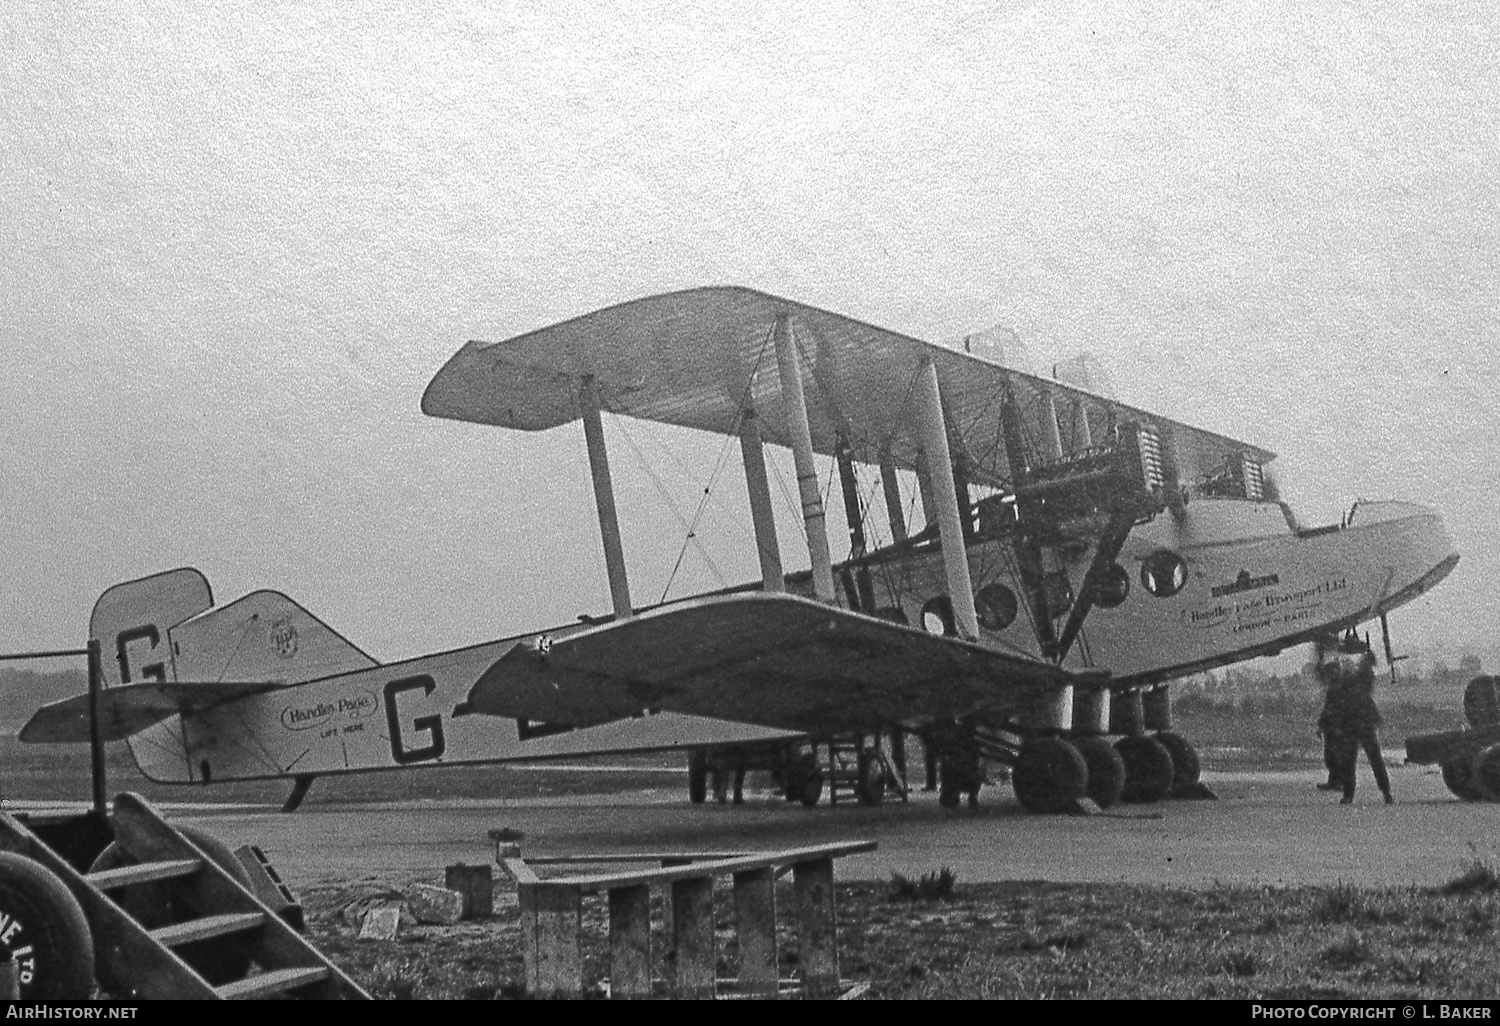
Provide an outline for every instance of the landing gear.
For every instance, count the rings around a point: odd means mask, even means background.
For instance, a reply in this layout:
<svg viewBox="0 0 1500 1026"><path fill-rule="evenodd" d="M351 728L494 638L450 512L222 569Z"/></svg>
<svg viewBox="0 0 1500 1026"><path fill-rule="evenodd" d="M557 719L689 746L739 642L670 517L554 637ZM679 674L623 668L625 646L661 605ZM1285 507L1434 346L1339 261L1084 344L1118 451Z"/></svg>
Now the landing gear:
<svg viewBox="0 0 1500 1026"><path fill-rule="evenodd" d="M817 761L815 752L807 752L795 756L789 763L786 770L784 791L787 800L799 802L806 807L811 807L817 804L822 795L824 782L822 770Z"/></svg>
<svg viewBox="0 0 1500 1026"><path fill-rule="evenodd" d="M1186 738L1177 733L1165 730L1155 735L1156 740L1167 750L1173 764L1173 780L1170 791L1175 794L1200 783L1201 774L1201 764L1196 750Z"/></svg>
<svg viewBox="0 0 1500 1026"><path fill-rule="evenodd" d="M856 790L859 803L866 806L876 806L882 803L885 793L885 770L876 754L868 750L861 750L858 756Z"/></svg>
<svg viewBox="0 0 1500 1026"><path fill-rule="evenodd" d="M1087 766L1087 797L1102 809L1111 807L1121 800L1126 778L1126 767L1124 761L1113 745L1104 736L1080 737L1073 742Z"/></svg>
<svg viewBox="0 0 1500 1026"><path fill-rule="evenodd" d="M1125 781L1121 801L1134 804L1147 804L1162 801L1172 791L1175 770L1171 754L1161 741L1144 733L1123 737L1114 747L1126 766Z"/></svg>
<svg viewBox="0 0 1500 1026"><path fill-rule="evenodd" d="M1029 811L1042 814L1057 814L1071 810L1086 793L1089 781L1089 767L1084 755L1070 742L1058 737L1037 737L1021 745L1012 779L1013 788L1018 799Z"/></svg>

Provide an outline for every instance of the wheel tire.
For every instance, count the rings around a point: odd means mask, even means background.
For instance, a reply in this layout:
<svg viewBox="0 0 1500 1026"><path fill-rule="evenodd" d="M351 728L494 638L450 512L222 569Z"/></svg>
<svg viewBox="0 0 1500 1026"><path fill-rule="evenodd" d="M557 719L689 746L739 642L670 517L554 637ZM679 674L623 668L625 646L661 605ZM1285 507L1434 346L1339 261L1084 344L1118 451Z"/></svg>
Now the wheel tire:
<svg viewBox="0 0 1500 1026"><path fill-rule="evenodd" d="M94 978L94 947L90 927L79 903L60 879L36 861L13 853L0 851L0 914L8 919L4 945L13 952L32 949L16 963L21 977L20 996L22 1000L84 1001L91 996Z"/></svg>
<svg viewBox="0 0 1500 1026"><path fill-rule="evenodd" d="M688 760L688 781L689 799L692 804L702 804L706 801L708 781L707 756L703 749L699 748L689 749Z"/></svg>
<svg viewBox="0 0 1500 1026"><path fill-rule="evenodd" d="M1126 769L1123 759L1113 745L1104 737L1086 737L1072 741L1083 757L1087 767L1087 796L1102 809L1111 807L1120 801L1126 779Z"/></svg>
<svg viewBox="0 0 1500 1026"><path fill-rule="evenodd" d="M1041 737L1025 742L1021 747L1012 776L1012 786L1017 798L1026 809L1037 814L1057 814L1071 810L1087 792L1089 771L1085 758L1071 742L1058 737Z"/></svg>
<svg viewBox="0 0 1500 1026"><path fill-rule="evenodd" d="M1182 735L1171 731L1162 731L1155 735L1156 740L1165 747L1172 761L1174 773L1171 790L1175 791L1199 783L1201 776L1201 763L1197 752L1193 745Z"/></svg>
<svg viewBox="0 0 1500 1026"><path fill-rule="evenodd" d="M1500 743L1481 750L1474 758L1471 784L1485 801L1500 802Z"/></svg>
<svg viewBox="0 0 1500 1026"><path fill-rule="evenodd" d="M949 809L957 808L961 802L961 793L954 787L944 785L939 787L939 803L942 808Z"/></svg>
<svg viewBox="0 0 1500 1026"><path fill-rule="evenodd" d="M858 760L858 797L860 804L873 807L881 804L885 794L885 781L884 770L878 758L868 753L861 753Z"/></svg>
<svg viewBox="0 0 1500 1026"><path fill-rule="evenodd" d="M823 773L817 762L815 754L805 753L794 758L789 767L786 790L788 800L799 801L804 807L814 807L821 798L823 788Z"/></svg>
<svg viewBox="0 0 1500 1026"><path fill-rule="evenodd" d="M1464 757L1441 765L1442 776L1445 784L1453 794L1462 800L1471 802L1485 800L1485 797L1474 778L1474 766L1472 758Z"/></svg>
<svg viewBox="0 0 1500 1026"><path fill-rule="evenodd" d="M1174 770L1172 757L1166 747L1155 738L1147 735L1132 735L1121 739L1115 746L1126 767L1125 782L1121 797L1122 802L1133 804L1146 804L1159 802L1166 798L1173 785Z"/></svg>

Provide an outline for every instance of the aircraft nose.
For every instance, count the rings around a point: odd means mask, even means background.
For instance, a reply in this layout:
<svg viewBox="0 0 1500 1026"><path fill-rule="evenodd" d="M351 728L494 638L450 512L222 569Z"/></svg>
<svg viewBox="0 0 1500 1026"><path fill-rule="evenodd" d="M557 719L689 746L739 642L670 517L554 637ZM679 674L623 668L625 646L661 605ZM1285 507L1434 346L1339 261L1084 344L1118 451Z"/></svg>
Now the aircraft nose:
<svg viewBox="0 0 1500 1026"><path fill-rule="evenodd" d="M1348 529L1355 532L1370 532L1378 537L1381 551L1390 562L1393 573L1386 597L1379 604L1381 613L1406 602L1430 589L1449 575L1457 565L1459 557L1440 513L1429 507L1413 503L1390 501L1368 501L1356 504L1348 524Z"/></svg>

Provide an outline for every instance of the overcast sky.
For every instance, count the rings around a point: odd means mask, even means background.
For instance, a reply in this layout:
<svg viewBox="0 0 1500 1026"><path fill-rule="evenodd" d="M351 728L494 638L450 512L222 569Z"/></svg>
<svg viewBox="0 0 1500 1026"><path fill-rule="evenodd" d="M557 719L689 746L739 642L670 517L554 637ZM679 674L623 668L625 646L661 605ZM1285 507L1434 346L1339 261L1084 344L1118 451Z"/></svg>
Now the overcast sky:
<svg viewBox="0 0 1500 1026"><path fill-rule="evenodd" d="M183 564L203 568L222 603L260 586L284 590L383 660L572 620L609 607L579 424L536 436L432 420L418 410L424 384L468 338L498 340L625 299L706 283L746 284L936 341L1002 322L1039 344L1038 359L1092 352L1109 370L1122 400L1274 449L1285 495L1309 523L1333 522L1355 496L1415 499L1442 510L1464 560L1446 584L1393 617L1399 643L1487 641L1496 619L1500 361L1492 338L1500 309L1500 18L1492 4L1236 0L1214 5L1163 3L891 5L543 4L9 3L0 16L0 495L2 649L81 644L94 598L111 583ZM659 599L685 535L655 479L690 519L722 446L613 423L610 435L636 599ZM734 453L699 533L725 578L757 576ZM720 577L690 550L671 594L717 585Z"/></svg>

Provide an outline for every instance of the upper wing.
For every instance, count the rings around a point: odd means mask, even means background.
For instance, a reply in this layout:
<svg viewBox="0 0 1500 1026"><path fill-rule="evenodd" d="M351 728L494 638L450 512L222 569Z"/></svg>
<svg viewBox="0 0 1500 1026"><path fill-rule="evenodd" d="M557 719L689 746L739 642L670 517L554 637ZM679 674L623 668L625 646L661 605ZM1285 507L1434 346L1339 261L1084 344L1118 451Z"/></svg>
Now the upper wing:
<svg viewBox="0 0 1500 1026"><path fill-rule="evenodd" d="M872 730L900 722L1028 711L1033 702L1049 701L1072 676L1049 665L789 595L751 594L694 600L534 646L519 646L495 662L472 688L468 704L478 712L582 727L657 710L731 720L815 734Z"/></svg>
<svg viewBox="0 0 1500 1026"><path fill-rule="evenodd" d="M280 688L277 683L178 683L152 682L118 685L101 689L98 696L98 711L101 739L105 741L123 740L144 729L178 714L200 712L231 700ZM72 743L90 741L90 695L86 693L42 707L22 728L18 739L28 743Z"/></svg>
<svg viewBox="0 0 1500 1026"><path fill-rule="evenodd" d="M789 314L800 352L814 449L833 454L841 433L867 463L883 458L916 468L917 443L911 426L913 382L922 357L934 360L949 421L960 450L980 476L1001 484L1011 476L997 407L1001 397L1010 394L1039 453L1043 416L1054 416L1065 443L1084 417L1097 441L1113 421L1134 420L1158 427L1185 484L1217 471L1235 454L1266 464L1275 456L1264 449L1174 422L1057 382L1029 375L824 310L742 287L706 287L646 298L613 306L499 343L469 342L437 373L424 394L422 408L428 415L529 430L555 427L579 417L578 379L591 374L601 390L605 407L617 413L724 434L736 433L745 404L754 403L766 441L789 446L771 330L778 314Z"/></svg>

